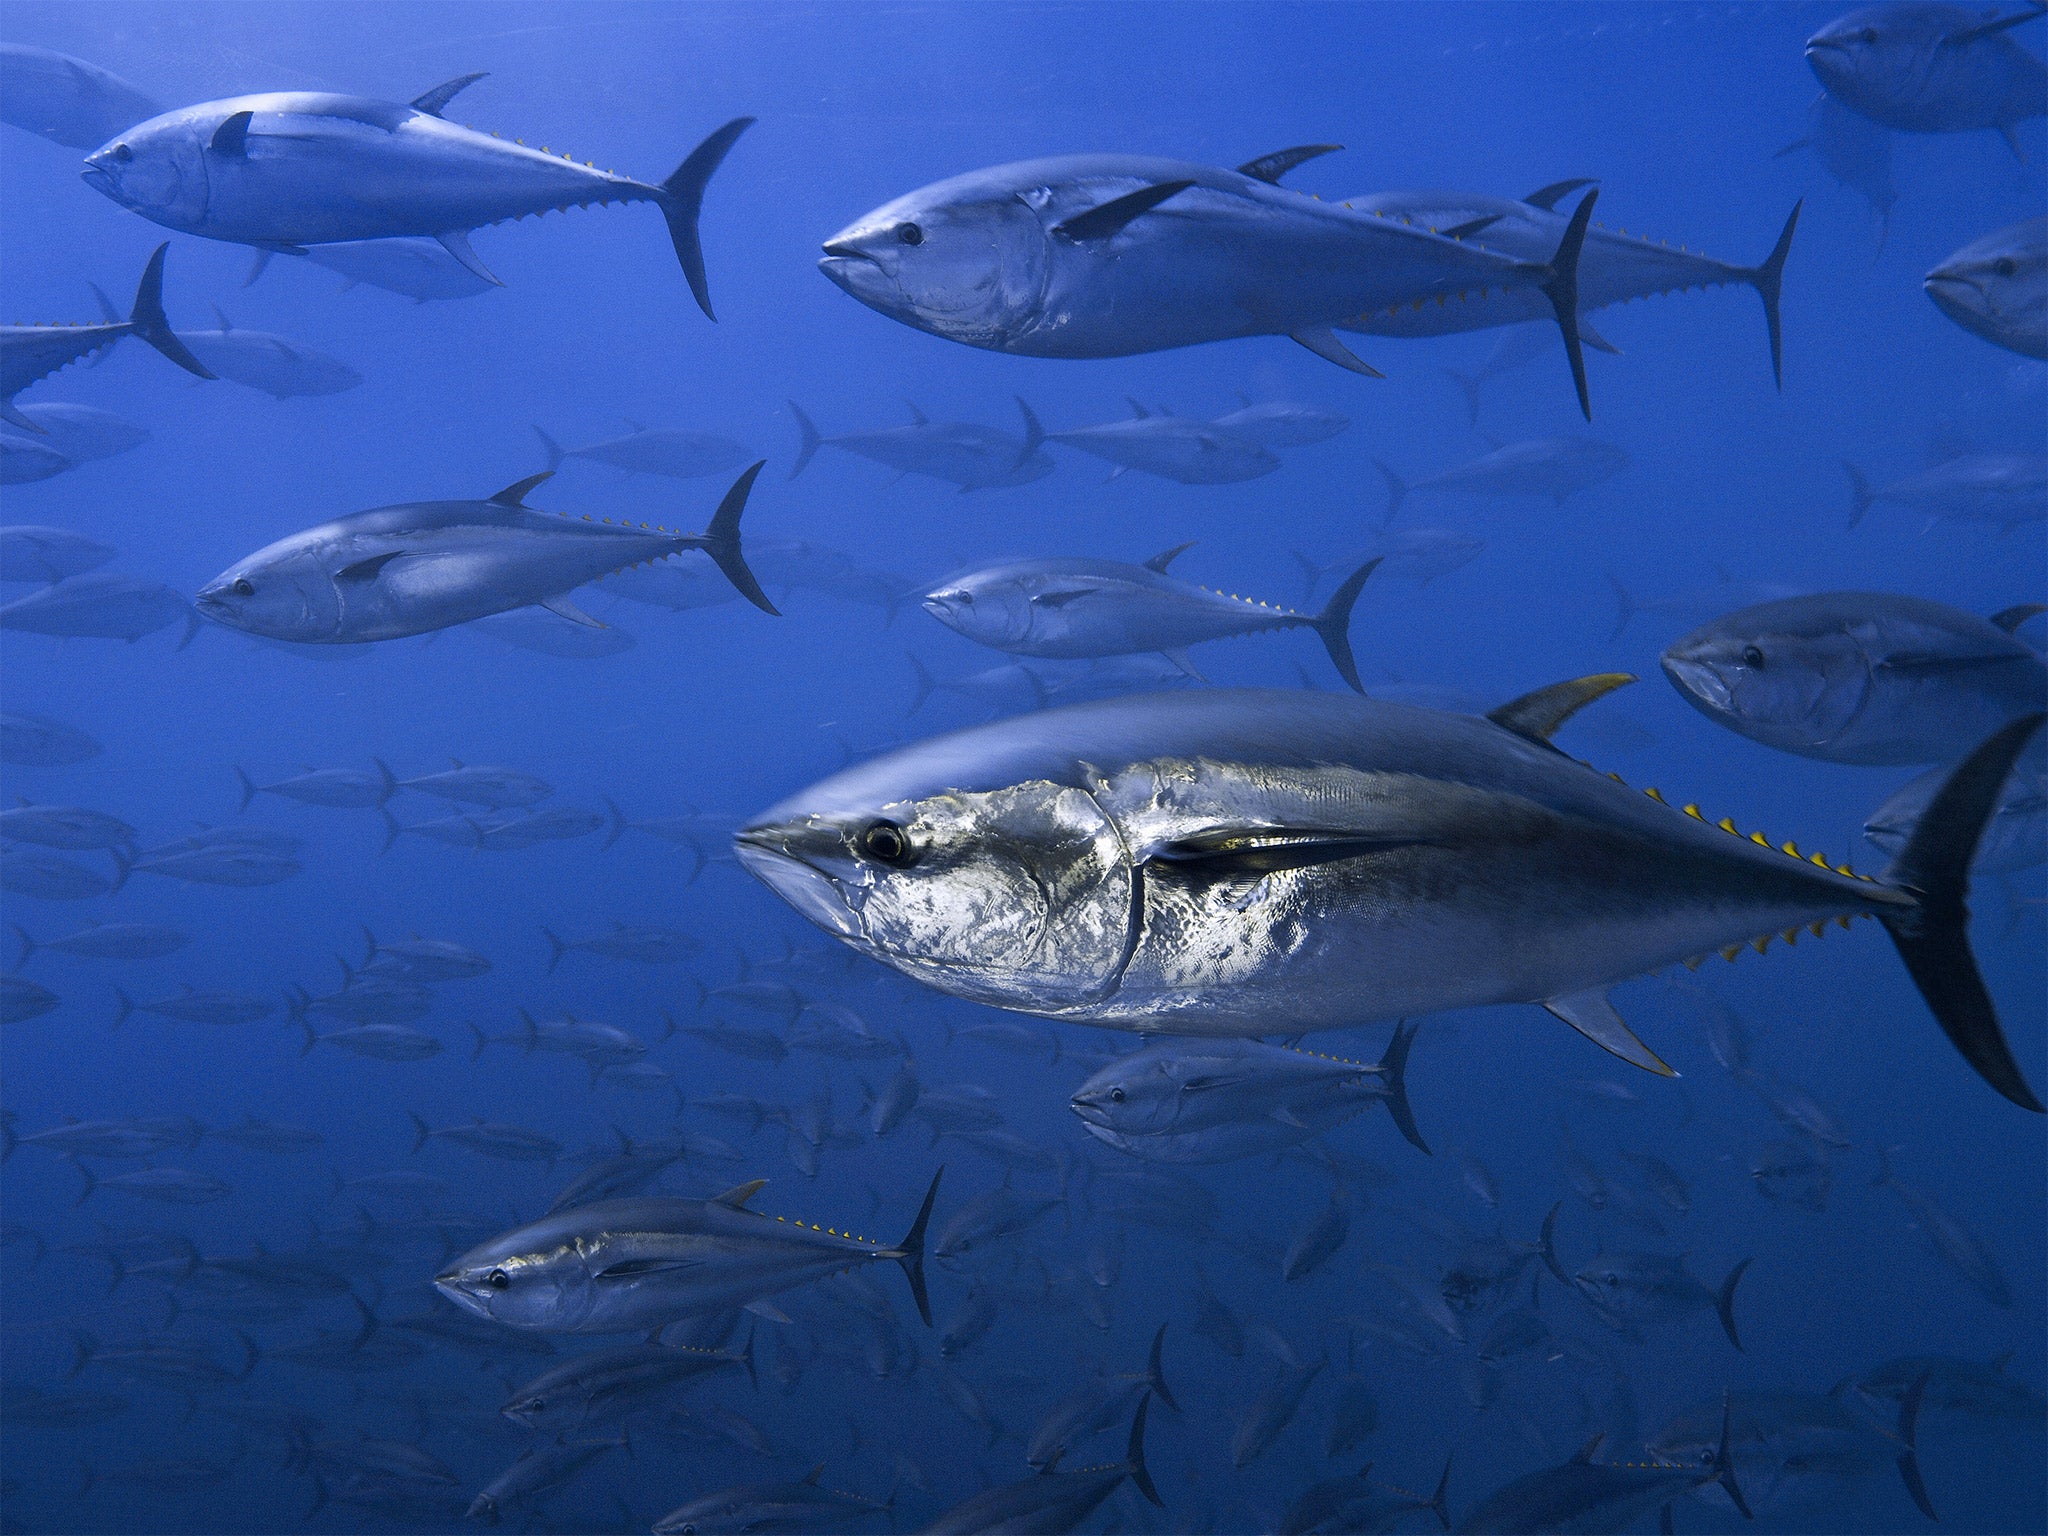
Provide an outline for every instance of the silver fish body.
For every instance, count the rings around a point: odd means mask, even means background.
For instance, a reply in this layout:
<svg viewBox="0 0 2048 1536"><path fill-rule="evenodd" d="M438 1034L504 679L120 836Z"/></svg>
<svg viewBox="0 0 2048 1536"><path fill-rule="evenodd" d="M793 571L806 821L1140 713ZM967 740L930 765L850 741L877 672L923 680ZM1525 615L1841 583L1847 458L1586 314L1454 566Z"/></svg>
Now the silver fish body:
<svg viewBox="0 0 2048 1536"><path fill-rule="evenodd" d="M1660 1065L1613 1015L1603 989L1627 977L1850 913L1883 915L1906 950L1925 897L1735 833L1626 787L1549 747L1527 720L1548 689L1495 711L1513 724L1334 694L1211 690L1083 704L960 731L849 768L766 812L736 838L743 863L824 931L942 992L1042 1016L1179 1035L1247 1035L1344 1027L1490 1003L1541 1002L1601 1044L1654 1071ZM1966 764L1972 838L1990 797L1974 775L2007 768L2036 727L2023 721L2003 730ZM2022 1103L2032 1102L1994 1030L1949 1022L1967 1056ZM1967 962L1958 925L1943 920L1945 964ZM1558 686L1580 702L1616 685L1612 676ZM1921 851L1951 878L1952 849Z"/></svg>

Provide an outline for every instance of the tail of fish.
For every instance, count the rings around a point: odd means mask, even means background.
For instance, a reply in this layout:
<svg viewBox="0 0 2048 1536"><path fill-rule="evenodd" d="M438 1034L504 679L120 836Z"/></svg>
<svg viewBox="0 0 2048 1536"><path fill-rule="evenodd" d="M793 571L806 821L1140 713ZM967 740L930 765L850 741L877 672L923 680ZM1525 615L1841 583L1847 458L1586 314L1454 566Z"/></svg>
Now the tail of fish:
<svg viewBox="0 0 2048 1536"><path fill-rule="evenodd" d="M1641 609L1622 582L1611 572L1607 572L1607 579L1615 595L1617 611L1616 622L1610 635L1610 641L1618 640L1636 615Z"/></svg>
<svg viewBox="0 0 2048 1536"><path fill-rule="evenodd" d="M1852 504L1848 527L1852 529L1858 525L1875 500L1874 492L1866 477L1853 463L1843 460L1842 465L1849 479Z"/></svg>
<svg viewBox="0 0 2048 1536"><path fill-rule="evenodd" d="M1144 1497L1157 1507L1164 1507L1164 1503L1152 1479L1144 1459L1144 1433L1151 1395L1149 1391L1140 1401L1134 1416L1127 1444L1125 1461L1130 1479Z"/></svg>
<svg viewBox="0 0 2048 1536"><path fill-rule="evenodd" d="M1571 1277L1562 1269L1554 1245L1554 1234L1555 1222L1562 1208L1562 1201L1553 1205L1543 1221L1538 1240L1538 1251L1545 1265L1562 1285L1570 1289L1572 1285Z"/></svg>
<svg viewBox="0 0 2048 1536"><path fill-rule="evenodd" d="M1716 1450L1711 1467L1714 1477L1726 1493L1734 1506L1746 1520L1755 1518L1736 1479L1731 1450L1731 1407L1729 1395L1724 1388L1722 1422Z"/></svg>
<svg viewBox="0 0 2048 1536"><path fill-rule="evenodd" d="M1355 603L1366 581L1382 561L1378 556L1362 564L1340 585L1321 612L1308 621L1323 642L1338 672L1354 691L1363 694L1364 690L1356 668L1349 637L1349 625Z"/></svg>
<svg viewBox="0 0 2048 1536"><path fill-rule="evenodd" d="M162 272L168 246L167 242L158 247L150 259L142 278L127 322L135 334L180 367L202 379L213 380L216 376L199 362L173 332L164 310L162 300Z"/></svg>
<svg viewBox="0 0 2048 1536"><path fill-rule="evenodd" d="M412 1121L414 1128L414 1140L410 1151L415 1154L422 1150L433 1133L425 1121L416 1113L408 1111L408 1118Z"/></svg>
<svg viewBox="0 0 2048 1536"><path fill-rule="evenodd" d="M1803 205L1803 199L1794 205L1771 252L1760 265L1745 273L1745 279L1758 293L1765 309L1769 343L1775 384L1782 391L1782 329L1780 306L1782 273Z"/></svg>
<svg viewBox="0 0 2048 1536"><path fill-rule="evenodd" d="M1426 1506L1437 1518L1444 1531L1448 1532L1451 1528L1447 1499L1448 1487L1452 1466L1452 1457L1448 1456L1438 1483Z"/></svg>
<svg viewBox="0 0 2048 1536"><path fill-rule="evenodd" d="M1738 1352L1743 1350L1734 1316L1733 1305L1737 1286L1754 1259L1744 1258L1733 1266L1718 1289L1715 1298L1716 1313L1725 1332Z"/></svg>
<svg viewBox="0 0 2048 1536"><path fill-rule="evenodd" d="M116 985L113 989L117 1000L117 1010L110 1027L117 1028L136 1011L132 1000L123 988Z"/></svg>
<svg viewBox="0 0 2048 1536"><path fill-rule="evenodd" d="M798 424L801 435L800 447L794 464L786 478L792 480L801 475L811 462L816 452L823 444L823 440L807 413L792 400L787 400L786 405Z"/></svg>
<svg viewBox="0 0 2048 1536"><path fill-rule="evenodd" d="M252 285L262 276L275 253L266 249L257 249L250 267L242 282L241 286L245 289Z"/></svg>
<svg viewBox="0 0 2048 1536"><path fill-rule="evenodd" d="M1984 828L1997 809L2002 789L2016 761L2048 717L2038 713L2007 723L1952 770L1919 819L1904 849L1885 873L1885 881L1918 897L1917 906L1878 913L1915 983L1945 1034L1977 1072L2006 1098L2038 1114L2045 1108L2027 1083L2004 1035L1969 944L1967 896L1970 866Z"/></svg>
<svg viewBox="0 0 2048 1536"><path fill-rule="evenodd" d="M258 792L258 788L238 764L234 770L240 785L241 797L238 810L245 812Z"/></svg>
<svg viewBox="0 0 2048 1536"><path fill-rule="evenodd" d="M1468 375L1447 368L1443 371L1458 385L1467 402L1468 424L1476 427L1479 417L1481 379L1476 375Z"/></svg>
<svg viewBox="0 0 2048 1536"><path fill-rule="evenodd" d="M472 1049L472 1062L480 1061L485 1049L491 1042L490 1038L472 1021L466 1021L466 1026L474 1036L474 1043Z"/></svg>
<svg viewBox="0 0 2048 1536"><path fill-rule="evenodd" d="M697 547L704 549L739 593L758 608L771 615L779 616L779 611L766 596L743 557L740 536L740 520L753 486L766 460L753 464L735 481L721 502L706 532L697 538Z"/></svg>
<svg viewBox="0 0 2048 1536"><path fill-rule="evenodd" d="M117 874L109 892L119 892L125 885L134 868L134 859L120 847L107 850L117 866Z"/></svg>
<svg viewBox="0 0 2048 1536"><path fill-rule="evenodd" d="M738 138L756 121L751 116L731 120L708 136L660 186L660 202L677 256L694 297L707 317L716 320L709 298L698 225L704 193L710 179Z"/></svg>
<svg viewBox="0 0 2048 1536"><path fill-rule="evenodd" d="M1023 447L1017 458L1015 468L1020 469L1038 453L1045 441L1045 434L1041 422L1031 407L1020 397L1014 397L1022 415L1026 429Z"/></svg>
<svg viewBox="0 0 2048 1536"><path fill-rule="evenodd" d="M20 943L21 947L15 963L15 968L19 970L39 947L26 930L17 924L10 924Z"/></svg>
<svg viewBox="0 0 2048 1536"><path fill-rule="evenodd" d="M1917 1457L1917 1424L1931 1372L1923 1372L1913 1382L1902 1397L1896 1434L1901 1447L1897 1460L1898 1469L1909 1494L1920 1511L1930 1520L1939 1521L1921 1473Z"/></svg>
<svg viewBox="0 0 2048 1536"><path fill-rule="evenodd" d="M1582 416L1591 421L1590 403L1578 319L1578 265L1591 213L1599 193L1596 187L1577 205L1548 267L1540 289L1550 301L1564 341Z"/></svg>
<svg viewBox="0 0 2048 1536"><path fill-rule="evenodd" d="M921 1318L927 1328L933 1325L923 1266L927 1228L944 1169L942 1164L935 1174L913 1225L897 1247L896 1258L905 1273Z"/></svg>
<svg viewBox="0 0 2048 1536"><path fill-rule="evenodd" d="M550 930L543 926L542 932L550 947L550 954L546 970L548 974L553 974L569 947ZM616 841L616 835L605 845L610 847L610 841Z"/></svg>
<svg viewBox="0 0 2048 1536"><path fill-rule="evenodd" d="M1405 500L1410 488L1400 475L1382 460L1375 457L1373 461L1388 484L1388 505L1381 524L1383 529L1391 526Z"/></svg>
<svg viewBox="0 0 2048 1536"><path fill-rule="evenodd" d="M1403 1136L1426 1155L1434 1155L1419 1131L1407 1094L1405 1072L1413 1042L1420 1025L1410 1027L1399 1024L1379 1067L1382 1075L1382 1088L1390 1114Z"/></svg>
<svg viewBox="0 0 2048 1536"><path fill-rule="evenodd" d="M1149 1351L1145 1377L1150 1395L1156 1395L1170 1409L1179 1413L1177 1402L1168 1387L1163 1374L1162 1350L1167 1324L1162 1324L1156 1332Z"/></svg>
<svg viewBox="0 0 2048 1536"><path fill-rule="evenodd" d="M935 688L935 682L930 672L914 653L906 653L906 658L913 670L914 678L913 698L905 713L905 719L915 716L929 699Z"/></svg>
<svg viewBox="0 0 2048 1536"><path fill-rule="evenodd" d="M609 819L609 827L603 847L609 848L616 844L626 831L630 830L631 824L615 801L608 796L601 796L603 802L607 808Z"/></svg>
<svg viewBox="0 0 2048 1536"><path fill-rule="evenodd" d="M547 458L546 471L551 474L558 471L567 455L558 443L540 425L534 424L532 429L540 440Z"/></svg>

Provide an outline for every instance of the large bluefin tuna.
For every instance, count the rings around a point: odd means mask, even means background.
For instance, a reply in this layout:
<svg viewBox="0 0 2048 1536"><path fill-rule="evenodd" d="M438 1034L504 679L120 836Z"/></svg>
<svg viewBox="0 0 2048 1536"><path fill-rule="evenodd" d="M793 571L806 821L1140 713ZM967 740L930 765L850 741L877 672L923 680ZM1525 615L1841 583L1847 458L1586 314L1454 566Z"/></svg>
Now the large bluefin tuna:
<svg viewBox="0 0 2048 1536"><path fill-rule="evenodd" d="M132 334L139 337L181 367L206 380L214 377L186 348L171 329L162 305L162 274L168 243L157 247L146 266L128 320L112 318L98 324L0 325L0 419L18 430L43 435L46 429L15 407L13 396L33 383Z"/></svg>
<svg viewBox="0 0 2048 1536"><path fill-rule="evenodd" d="M422 634L526 606L540 605L575 623L600 628L568 599L575 588L617 571L695 548L707 552L740 593L768 613L776 613L745 563L739 536L739 518L762 464L756 463L733 484L704 534L683 534L622 521L577 519L528 507L522 497L551 476L546 472L518 482L486 501L448 501L405 504L352 514L284 538L234 565L197 594L197 610L217 623L276 640L325 644L353 644Z"/></svg>
<svg viewBox="0 0 2048 1536"><path fill-rule="evenodd" d="M893 199L827 240L820 270L853 297L899 322L965 344L1019 355L1068 358L1113 358L1253 335L1287 336L1340 367L1373 374L1335 338L1333 328L1362 315L1499 288L1531 290L1562 327L1584 404L1576 325L1578 257L1595 194L1588 194L1550 249L1528 261L1279 187L1284 172L1338 146L1306 146L1274 153L1232 170L1164 158L1108 154L1039 158L966 173Z"/></svg>
<svg viewBox="0 0 2048 1536"><path fill-rule="evenodd" d="M120 77L78 58L39 47L8 43L0 45L0 120L59 144L75 148L91 148L138 122L159 115L163 108Z"/></svg>
<svg viewBox="0 0 2048 1536"><path fill-rule="evenodd" d="M1778 750L1829 761L1876 765L1944 763L2006 722L2048 707L2048 669L2038 653L1996 622L1924 599L1895 594L1838 592L1779 600L1737 610L1684 636L1663 652L1663 671L1687 701L1720 725Z"/></svg>
<svg viewBox="0 0 2048 1536"><path fill-rule="evenodd" d="M1923 133L1997 129L2019 156L2016 124L2048 112L2048 67L2007 35L2011 28L2044 14L2038 5L2002 16L1958 5L1910 0L1855 10L1836 19L1809 38L1804 55L1825 90L1848 107L1885 127Z"/></svg>
<svg viewBox="0 0 2048 1536"><path fill-rule="evenodd" d="M112 200L173 231L300 256L316 245L392 237L432 237L481 280L498 283L469 246L468 232L483 226L572 207L651 201L662 211L684 274L701 309L712 315L697 224L706 184L753 118L736 118L715 131L661 184L648 183L447 121L440 114L481 73L447 81L407 103L333 93L281 92L241 96L180 108L139 123L86 158L84 179Z"/></svg>
<svg viewBox="0 0 2048 1536"><path fill-rule="evenodd" d="M894 1260L903 1267L925 1325L932 1323L922 1269L926 1232L939 1181L936 1174L910 1232L894 1246L747 1209L765 1181L757 1179L709 1200L649 1197L604 1201L568 1209L505 1233L459 1257L434 1283L441 1293L466 1310L515 1329L551 1333L630 1333L765 1303L783 1291L879 1260Z"/></svg>
<svg viewBox="0 0 2048 1536"><path fill-rule="evenodd" d="M2005 725L1955 770L1887 876L1876 880L1633 790L1553 749L1547 738L1578 707L1629 679L1615 673L1551 686L1480 718L1329 693L1217 690L1117 699L1029 715L944 736L848 769L771 808L736 835L739 859L808 919L857 949L944 993L1027 1013L1146 1032L1243 1036L1347 1027L1490 1003L1535 1002L1626 1061L1668 1074L1607 1001L1609 986L1675 963L1868 913L1881 919L1945 1031L1980 1072L2014 1102L2039 1110L2001 1031L1967 943L1968 863L2005 778L2042 716Z"/></svg>
<svg viewBox="0 0 2048 1536"><path fill-rule="evenodd" d="M1095 559L1046 559L1009 562L951 576L926 593L922 605L934 618L975 642L1013 654L1055 659L1086 659L1163 651L1192 673L1182 654L1188 645L1285 628L1310 628L1319 636L1339 673L1353 690L1363 691L1350 645L1349 626L1356 600L1379 561L1370 559L1350 574L1319 613L1304 613L1185 582L1168 574L1168 565L1189 545L1180 545L1141 565Z"/></svg>

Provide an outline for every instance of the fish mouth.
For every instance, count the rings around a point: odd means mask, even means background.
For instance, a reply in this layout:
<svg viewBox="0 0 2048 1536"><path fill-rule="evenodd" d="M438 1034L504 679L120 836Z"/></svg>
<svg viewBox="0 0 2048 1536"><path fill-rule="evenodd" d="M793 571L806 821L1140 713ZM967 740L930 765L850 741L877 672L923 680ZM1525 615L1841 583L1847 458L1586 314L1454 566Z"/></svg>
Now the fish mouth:
<svg viewBox="0 0 2048 1536"><path fill-rule="evenodd" d="M1936 268L1923 280L1923 289L1936 305L1952 315L1959 312L1977 313L1988 308L1985 293L1981 286L1968 277Z"/></svg>
<svg viewBox="0 0 2048 1536"><path fill-rule="evenodd" d="M462 1285L459 1272L453 1272L436 1277L432 1284L442 1295L465 1310L481 1317L489 1318L491 1314L481 1299Z"/></svg>
<svg viewBox="0 0 2048 1536"><path fill-rule="evenodd" d="M748 827L734 835L735 853L743 867L819 928L849 942L865 942L867 937L857 907L840 881L805 855L806 844L816 855L844 857L844 845L835 833L804 822ZM832 845L829 850L823 844L828 836Z"/></svg>
<svg viewBox="0 0 2048 1536"><path fill-rule="evenodd" d="M1708 664L1684 657L1666 654L1661 660L1662 668L1674 686L1683 694L1704 708L1721 712L1732 712L1733 702L1730 691L1716 670Z"/></svg>
<svg viewBox="0 0 2048 1536"><path fill-rule="evenodd" d="M193 607L207 619L225 626L240 629L244 627L234 606L227 599L222 589L207 589L194 596Z"/></svg>

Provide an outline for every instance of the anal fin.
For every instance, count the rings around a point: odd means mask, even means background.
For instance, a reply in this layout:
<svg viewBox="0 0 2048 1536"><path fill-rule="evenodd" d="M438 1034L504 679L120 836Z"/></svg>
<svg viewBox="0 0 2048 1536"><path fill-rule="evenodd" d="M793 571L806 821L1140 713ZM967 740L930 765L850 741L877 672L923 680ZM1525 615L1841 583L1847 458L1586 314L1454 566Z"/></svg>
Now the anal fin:
<svg viewBox="0 0 2048 1536"><path fill-rule="evenodd" d="M1679 1074L1652 1051L1631 1031L1613 1007L1604 988L1595 988L1577 994L1546 1000L1541 1006L1607 1051L1632 1065L1660 1076L1676 1078Z"/></svg>

